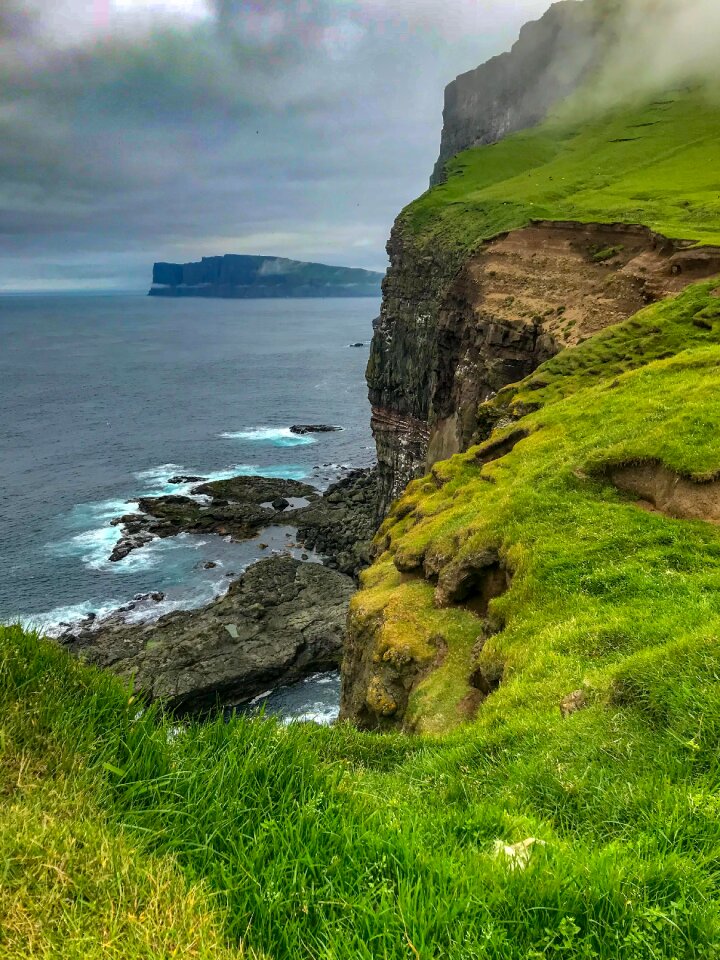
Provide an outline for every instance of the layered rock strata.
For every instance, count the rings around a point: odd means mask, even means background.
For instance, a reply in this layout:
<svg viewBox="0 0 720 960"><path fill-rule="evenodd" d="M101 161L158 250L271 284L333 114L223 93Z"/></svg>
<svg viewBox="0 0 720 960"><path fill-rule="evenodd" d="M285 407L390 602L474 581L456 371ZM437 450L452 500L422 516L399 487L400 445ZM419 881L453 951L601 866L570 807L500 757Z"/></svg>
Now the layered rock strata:
<svg viewBox="0 0 720 960"><path fill-rule="evenodd" d="M641 226L540 221L485 243L460 264L450 251L419 255L399 220L387 245L392 264L385 283L382 313L375 330L367 372L379 469L379 512L382 516L411 479L423 474L431 464L454 454L487 435L477 408L503 387L524 378L549 357L636 313L642 306L683 289L688 284L720 272L720 251L668 240Z"/></svg>

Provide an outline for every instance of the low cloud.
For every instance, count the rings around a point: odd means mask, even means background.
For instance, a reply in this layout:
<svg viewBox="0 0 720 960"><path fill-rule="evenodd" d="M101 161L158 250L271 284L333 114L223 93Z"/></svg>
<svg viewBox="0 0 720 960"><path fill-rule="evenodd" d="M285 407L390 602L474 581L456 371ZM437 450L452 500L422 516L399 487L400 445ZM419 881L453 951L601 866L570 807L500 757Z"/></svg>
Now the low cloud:
<svg viewBox="0 0 720 960"><path fill-rule="evenodd" d="M114 285L143 287L154 259L182 259L226 252L248 252L325 260L383 270L385 239L397 210L425 188L439 142L443 88L455 75L510 44L524 19L542 12L545 0L525 0L508 13L506 4L456 0L450 3L365 0L344 2L293 0L93 0L3 0L0 25L0 276L2 287L57 283L58 272L84 286L98 261Z"/></svg>

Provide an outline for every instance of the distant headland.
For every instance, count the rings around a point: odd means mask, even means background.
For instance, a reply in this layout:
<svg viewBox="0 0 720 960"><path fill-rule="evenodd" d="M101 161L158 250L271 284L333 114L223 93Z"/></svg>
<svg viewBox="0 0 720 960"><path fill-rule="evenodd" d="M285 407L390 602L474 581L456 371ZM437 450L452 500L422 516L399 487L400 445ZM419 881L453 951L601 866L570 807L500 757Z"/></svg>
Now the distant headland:
<svg viewBox="0 0 720 960"><path fill-rule="evenodd" d="M149 296L225 298L231 299L369 297L380 297L383 274L363 269L339 267L266 256L226 255L214 257L204 257L201 261L188 264L154 263L153 284L149 292Z"/></svg>

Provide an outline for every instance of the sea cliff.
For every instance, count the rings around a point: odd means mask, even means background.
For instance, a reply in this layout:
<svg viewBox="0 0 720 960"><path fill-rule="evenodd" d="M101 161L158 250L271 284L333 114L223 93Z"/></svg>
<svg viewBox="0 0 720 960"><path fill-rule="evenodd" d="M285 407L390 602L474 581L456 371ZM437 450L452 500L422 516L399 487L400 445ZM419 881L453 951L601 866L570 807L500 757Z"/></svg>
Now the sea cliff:
<svg viewBox="0 0 720 960"><path fill-rule="evenodd" d="M199 262L180 264L158 262L153 267L153 284L148 295L158 297L193 297L234 299L344 297L380 297L383 274L362 269L328 266L273 257L234 255L214 257L205 257Z"/></svg>
<svg viewBox="0 0 720 960"><path fill-rule="evenodd" d="M352 602L344 670L342 715L365 728L445 731L475 715L478 704L495 692L499 668L484 664L505 641L503 610L518 593L516 553L532 558L531 530L517 542L511 516L495 505L513 502L519 449L529 449L528 477L515 485L528 490L532 468L543 478L547 463L533 459L530 436L545 436L537 409L552 410L543 393L558 362L575 391L577 370L592 369L581 386L613 385L619 374L717 338L716 287L709 291L701 282L720 274L720 198L705 172L720 165L717 103L696 83L590 109L581 89L535 128L502 135L531 119L524 106L538 79L537 64L552 59L552 50L597 21L595 52L567 88L579 85L590 66L599 67L607 36L613 36L612 3L556 4L541 22L522 31L523 70L513 73L515 88L505 90L514 120L509 126L489 121L488 136L472 137L446 113L443 141L448 152L472 142L483 143L446 160L447 177L400 213L388 243L390 265L367 371L379 472L378 515L389 515L375 543L376 564L363 576L365 587ZM696 474L690 449L680 470L673 472L663 458L663 440L642 454L621 421L617 433L627 432L628 461L658 464L658 477L645 478L641 488L654 491L662 476L688 484ZM498 64L494 62L475 72L467 110L479 127L496 116ZM568 448L566 466L589 478L619 466L609 453L603 469L585 466L585 457ZM606 439L599 430L590 443L601 449ZM575 415L567 401L562 414L571 424ZM483 527L494 528L492 537L478 534Z"/></svg>

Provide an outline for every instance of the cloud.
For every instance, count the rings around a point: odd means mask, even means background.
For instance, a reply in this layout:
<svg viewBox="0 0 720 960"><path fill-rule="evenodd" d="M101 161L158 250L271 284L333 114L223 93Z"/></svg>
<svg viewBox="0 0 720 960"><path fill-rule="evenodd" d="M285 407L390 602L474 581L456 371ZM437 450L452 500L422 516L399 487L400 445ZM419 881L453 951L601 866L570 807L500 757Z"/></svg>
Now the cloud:
<svg viewBox="0 0 720 960"><path fill-rule="evenodd" d="M384 243L398 209L424 189L438 150L444 84L511 44L524 20L542 14L547 0L478 1L474 0L267 0L52 0L3 0L0 9L0 286L66 282L144 286L154 259L185 259L226 252L265 253L383 269Z"/></svg>
<svg viewBox="0 0 720 960"><path fill-rule="evenodd" d="M690 82L704 82L714 86L720 78L720 56L718 50L718 38L720 34L720 4L715 0L683 0L682 4L674 0L633 0L625 5L621 14L617 45L610 62L607 80L611 84L613 74L622 80L626 88L639 92Z"/></svg>

